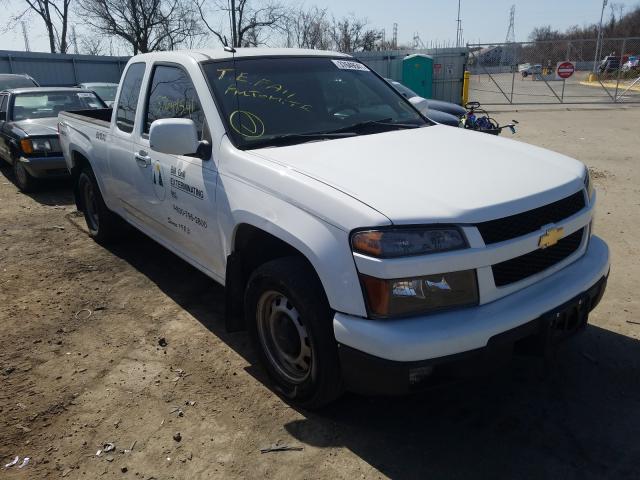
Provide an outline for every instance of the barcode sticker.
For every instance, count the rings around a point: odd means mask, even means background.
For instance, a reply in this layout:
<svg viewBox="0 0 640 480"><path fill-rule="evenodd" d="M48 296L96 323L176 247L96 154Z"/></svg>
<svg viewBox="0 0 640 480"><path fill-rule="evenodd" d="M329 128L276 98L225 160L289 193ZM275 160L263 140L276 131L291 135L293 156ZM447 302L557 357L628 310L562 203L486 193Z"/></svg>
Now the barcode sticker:
<svg viewBox="0 0 640 480"><path fill-rule="evenodd" d="M369 70L366 66L359 62L354 61L340 60L330 60L340 69L346 70L369 71Z"/></svg>

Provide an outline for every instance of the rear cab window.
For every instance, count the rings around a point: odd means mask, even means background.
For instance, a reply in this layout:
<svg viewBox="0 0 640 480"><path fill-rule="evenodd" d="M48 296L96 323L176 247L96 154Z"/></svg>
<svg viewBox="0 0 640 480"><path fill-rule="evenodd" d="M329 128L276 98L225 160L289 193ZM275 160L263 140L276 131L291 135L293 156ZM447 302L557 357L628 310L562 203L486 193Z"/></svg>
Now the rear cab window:
<svg viewBox="0 0 640 480"><path fill-rule="evenodd" d="M119 130L126 133L131 133L134 126L139 96L145 71L146 63L133 63L128 68L121 87L116 112L116 125Z"/></svg>

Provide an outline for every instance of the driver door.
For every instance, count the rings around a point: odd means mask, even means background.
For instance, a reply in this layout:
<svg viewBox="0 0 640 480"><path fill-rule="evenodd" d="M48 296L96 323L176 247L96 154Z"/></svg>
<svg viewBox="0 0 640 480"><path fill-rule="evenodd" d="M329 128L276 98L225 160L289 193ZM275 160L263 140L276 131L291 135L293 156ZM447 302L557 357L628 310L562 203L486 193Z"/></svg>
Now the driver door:
<svg viewBox="0 0 640 480"><path fill-rule="evenodd" d="M136 158L142 158L150 164L148 182L153 188L147 192L142 208L148 216L154 219L154 227L164 237L169 239L176 249L209 270L220 272L223 267L215 255L219 238L216 232L215 190L218 173L211 158L202 159L194 155L175 155L158 152L151 149L149 141L150 126L154 121L167 118L190 118L196 125L200 139L211 141L202 107L189 73L179 65L160 63L153 67L148 85L147 102L142 127L142 133L134 138L133 152Z"/></svg>

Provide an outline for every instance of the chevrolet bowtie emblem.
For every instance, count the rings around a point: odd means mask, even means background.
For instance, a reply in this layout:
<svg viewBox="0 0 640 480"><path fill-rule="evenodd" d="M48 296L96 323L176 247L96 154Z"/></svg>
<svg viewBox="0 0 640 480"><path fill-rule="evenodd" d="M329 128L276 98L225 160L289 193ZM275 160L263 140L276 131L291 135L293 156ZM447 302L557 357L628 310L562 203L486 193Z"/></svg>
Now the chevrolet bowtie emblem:
<svg viewBox="0 0 640 480"><path fill-rule="evenodd" d="M552 246L558 243L559 240L563 237L563 233L564 229L561 227L557 228L552 228L547 230L546 233L540 236L538 244L539 248L544 249Z"/></svg>

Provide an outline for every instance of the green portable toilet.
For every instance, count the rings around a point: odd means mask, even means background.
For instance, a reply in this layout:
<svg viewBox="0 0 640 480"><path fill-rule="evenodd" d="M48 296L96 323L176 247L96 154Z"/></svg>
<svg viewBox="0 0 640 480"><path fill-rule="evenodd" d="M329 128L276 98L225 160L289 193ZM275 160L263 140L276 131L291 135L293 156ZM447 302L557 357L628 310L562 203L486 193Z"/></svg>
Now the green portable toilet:
<svg viewBox="0 0 640 480"><path fill-rule="evenodd" d="M402 62L402 83L414 91L419 95L425 98L432 98L433 72L433 59L429 56L422 54L412 54L405 57Z"/></svg>

